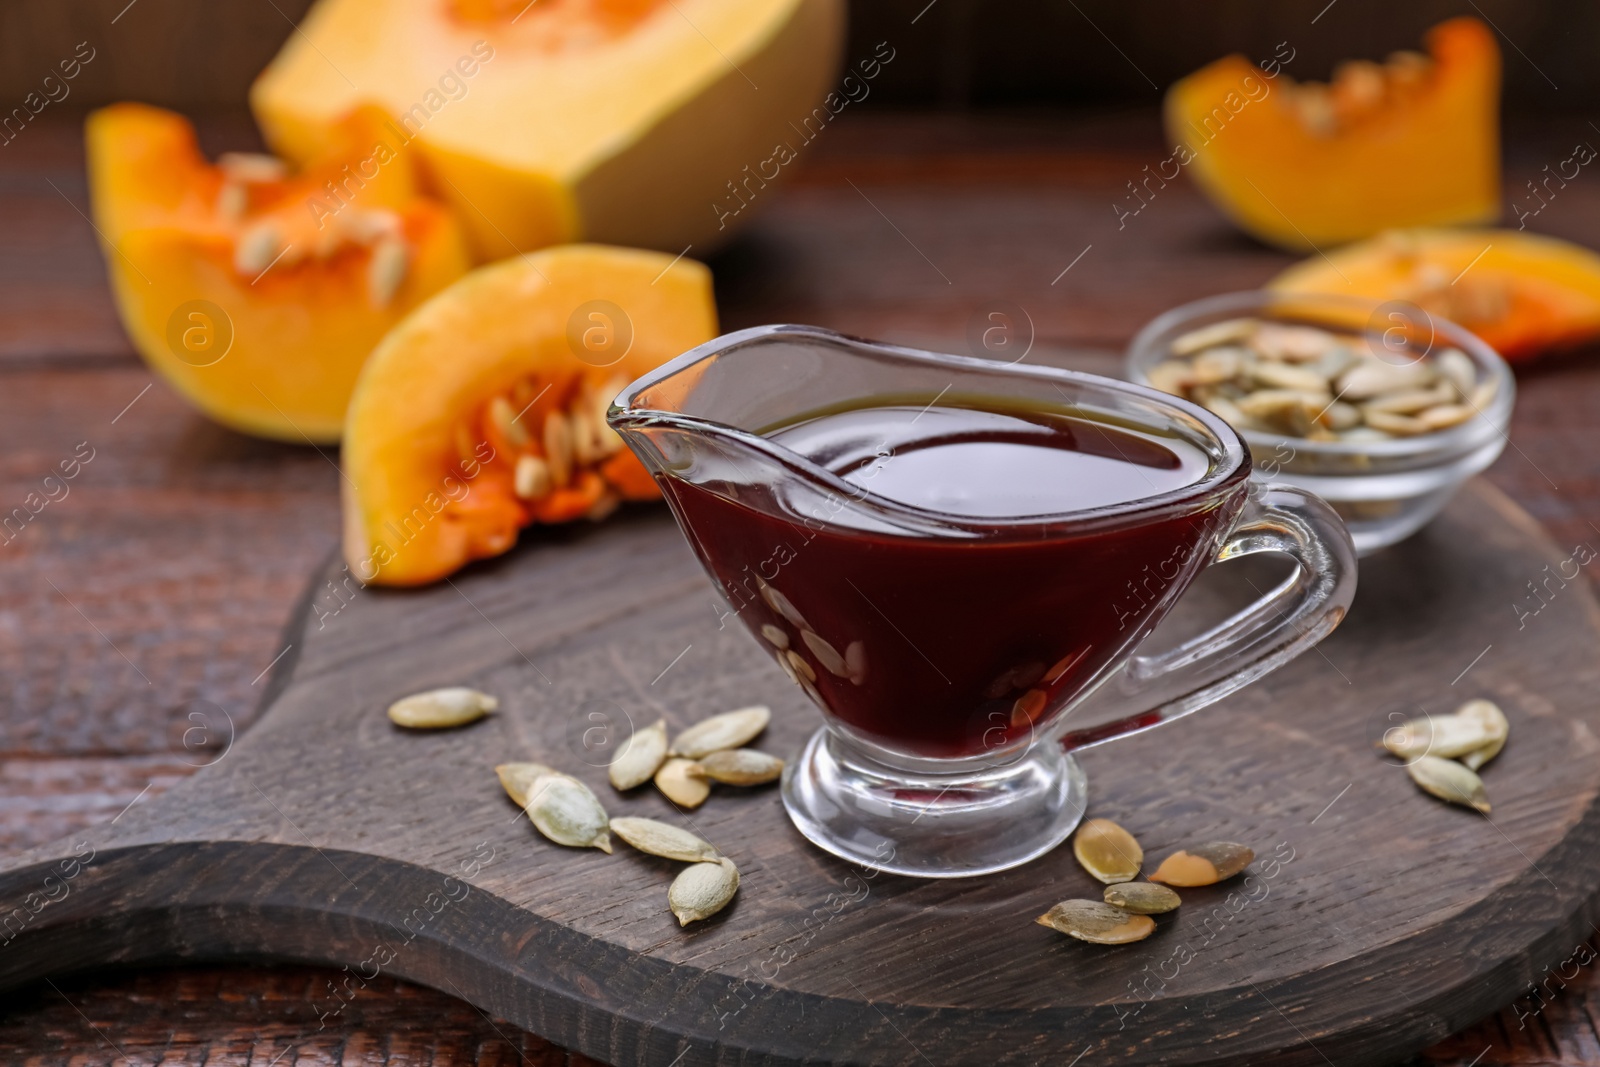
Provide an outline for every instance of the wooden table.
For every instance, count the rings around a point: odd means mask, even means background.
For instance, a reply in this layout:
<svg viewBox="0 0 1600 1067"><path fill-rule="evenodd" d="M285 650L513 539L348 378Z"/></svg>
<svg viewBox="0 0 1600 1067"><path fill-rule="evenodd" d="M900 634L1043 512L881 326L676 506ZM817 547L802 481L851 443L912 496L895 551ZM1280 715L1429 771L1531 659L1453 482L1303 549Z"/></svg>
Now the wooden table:
<svg viewBox="0 0 1600 1067"><path fill-rule="evenodd" d="M336 547L339 478L327 454L239 437L198 417L138 362L116 322L90 224L76 121L36 122L0 158L0 512L9 512L84 441L94 453L79 478L0 548L0 844L22 848L111 819L179 779L227 742L222 709L237 731L249 727L267 670L284 648L280 628L313 567ZM905 343L965 352L970 324L1001 304L1021 306L1033 322L1036 349L1069 350L1084 368L1114 372L1113 352L1159 310L1206 294L1255 287L1291 260L1236 234L1185 180L1170 184L1137 215L1117 219L1127 182L1165 155L1153 112L1081 116L847 114L814 146L790 186L772 191L747 235L713 261L725 328L792 320ZM19 1063L550 1064L582 1060L441 993L379 978L323 1030L310 1001L334 972L304 967L221 967L79 975L8 994L0 1008L0 1060ZM1512 446L1488 475L1568 545L1600 540L1600 460L1592 427L1600 404L1600 365L1590 352L1550 360L1522 372ZM1523 1001L1428 1051L1421 1064L1600 1064L1600 982L1588 967L1545 1002ZM1583 118L1509 122L1511 190L1586 137ZM1600 248L1600 184L1576 180L1534 220L1538 229ZM254 147L248 122L221 118L202 127L209 149Z"/></svg>

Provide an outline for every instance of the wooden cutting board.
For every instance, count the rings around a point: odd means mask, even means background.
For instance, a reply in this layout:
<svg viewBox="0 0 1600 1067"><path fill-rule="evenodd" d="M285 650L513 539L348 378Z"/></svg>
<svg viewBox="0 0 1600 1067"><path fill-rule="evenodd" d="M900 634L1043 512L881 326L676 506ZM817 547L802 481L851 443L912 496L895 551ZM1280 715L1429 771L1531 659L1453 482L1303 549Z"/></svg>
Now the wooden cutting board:
<svg viewBox="0 0 1600 1067"><path fill-rule="evenodd" d="M1363 563L1358 598L1346 623L1317 650L1217 706L1165 728L1082 754L1094 814L1133 829L1154 859L1188 842L1226 837L1257 848L1252 879L1191 891L1148 941L1113 949L1080 944L1032 923L1058 899L1100 895L1065 847L1021 869L976 880L921 882L854 869L811 847L788 825L775 790L722 790L686 817L649 789L621 798L605 784L604 764L627 728L665 717L674 728L732 706L765 701L775 714L762 748L791 756L819 718L746 633L719 627L711 589L664 511L649 508L593 528L531 532L515 552L425 591L354 590L337 562L316 578L288 633L260 724L223 750L206 746L225 727L197 712L195 746L211 766L104 827L0 865L0 986L97 965L226 958L311 960L346 969L316 1000L328 1020L379 970L446 990L563 1045L615 1064L977 1063L1354 1064L1391 1062L1514 1000L1546 972L1571 972L1575 945L1593 933L1600 859L1600 616L1570 548L1551 545L1526 515L1480 480L1420 536ZM684 931L668 912L664 895L678 865L636 853L562 849L539 838L501 791L491 766L516 758L542 758L584 778L616 813L661 817L695 829L739 863L744 883L734 907ZM1495 809L1489 818L1424 797L1372 743L1395 718L1447 710L1475 695L1496 699L1512 720L1511 744L1484 773ZM464 730L423 735L392 728L382 709L407 692L458 682L500 695L501 712ZM1173 624L1217 617L1232 581L1192 589Z"/></svg>

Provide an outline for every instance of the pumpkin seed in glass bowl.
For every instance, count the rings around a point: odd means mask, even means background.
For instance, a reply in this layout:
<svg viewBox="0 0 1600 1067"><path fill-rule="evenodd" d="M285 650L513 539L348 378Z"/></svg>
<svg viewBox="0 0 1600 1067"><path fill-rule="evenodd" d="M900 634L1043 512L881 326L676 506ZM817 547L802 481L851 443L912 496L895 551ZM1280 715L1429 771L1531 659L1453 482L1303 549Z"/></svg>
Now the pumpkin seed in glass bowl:
<svg viewBox="0 0 1600 1067"><path fill-rule="evenodd" d="M1504 449L1516 389L1509 367L1486 343L1460 326L1399 302L1383 304L1357 298L1257 291L1222 295L1180 306L1154 319L1134 339L1124 360L1127 378L1199 403L1232 424L1250 448L1256 481L1298 486L1326 500L1346 522L1359 555L1366 555L1410 536L1434 517L1466 479L1486 469Z"/></svg>

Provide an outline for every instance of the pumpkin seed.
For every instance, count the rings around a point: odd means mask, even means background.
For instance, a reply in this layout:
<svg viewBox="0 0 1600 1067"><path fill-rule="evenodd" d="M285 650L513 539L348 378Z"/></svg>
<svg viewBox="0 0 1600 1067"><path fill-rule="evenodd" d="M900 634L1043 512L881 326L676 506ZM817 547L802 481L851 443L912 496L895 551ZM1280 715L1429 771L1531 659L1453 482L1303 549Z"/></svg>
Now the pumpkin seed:
<svg viewBox="0 0 1600 1067"><path fill-rule="evenodd" d="M1192 363L1192 374L1195 384L1203 385L1220 383L1236 377L1244 367L1244 353L1240 349L1228 347L1218 347L1203 352L1196 356Z"/></svg>
<svg viewBox="0 0 1600 1067"><path fill-rule="evenodd" d="M1412 759L1425 755L1454 758L1481 748L1495 739L1488 721L1458 714L1453 715L1429 716L1409 721L1386 732L1380 744L1391 753L1403 759Z"/></svg>
<svg viewBox="0 0 1600 1067"><path fill-rule="evenodd" d="M639 851L669 859L692 863L718 860L722 855L716 848L693 833L657 820L637 817L618 817L610 819L610 828L619 838Z"/></svg>
<svg viewBox="0 0 1600 1067"><path fill-rule="evenodd" d="M791 673L802 675L811 682L815 682L817 677L816 671L809 663L797 650L789 649L784 654L791 669Z"/></svg>
<svg viewBox="0 0 1600 1067"><path fill-rule="evenodd" d="M1474 719L1484 724L1492 739L1483 746L1461 756L1460 761L1469 769L1475 772L1497 756L1503 748L1509 733L1509 723L1502 711L1491 701L1479 699L1465 703L1456 711L1457 716Z"/></svg>
<svg viewBox="0 0 1600 1067"><path fill-rule="evenodd" d="M1039 924L1084 941L1099 944L1122 944L1143 940L1155 930L1155 922L1147 915L1133 913L1102 901L1084 900L1067 900L1055 905L1047 912L1036 919Z"/></svg>
<svg viewBox="0 0 1600 1067"><path fill-rule="evenodd" d="M1429 408L1451 403L1455 399L1453 387L1444 381L1429 388L1401 390L1381 395L1360 405L1366 414L1378 412L1393 414L1415 415Z"/></svg>
<svg viewBox="0 0 1600 1067"><path fill-rule="evenodd" d="M1336 401L1329 404L1323 411L1319 421L1328 428L1337 431L1352 429L1360 425L1362 418L1360 409L1353 405L1340 401Z"/></svg>
<svg viewBox="0 0 1600 1067"><path fill-rule="evenodd" d="M1181 335L1170 343L1169 350L1176 356L1187 356L1208 348L1228 344L1249 337L1257 328L1257 320L1242 318L1212 323Z"/></svg>
<svg viewBox="0 0 1600 1067"><path fill-rule="evenodd" d="M536 779L542 776L556 773L553 768L538 762L516 762L497 765L495 769L500 781L508 796L520 807L526 807L529 795Z"/></svg>
<svg viewBox="0 0 1600 1067"><path fill-rule="evenodd" d="M686 770L688 774L729 785L748 786L768 783L781 777L785 763L783 759L752 749L736 749L713 752L694 763Z"/></svg>
<svg viewBox="0 0 1600 1067"><path fill-rule="evenodd" d="M1106 819L1093 819L1085 822L1077 831L1073 840L1073 852L1080 863L1095 879L1108 884L1131 881L1137 876L1143 860L1142 848L1131 834L1113 821Z"/></svg>
<svg viewBox="0 0 1600 1067"><path fill-rule="evenodd" d="M288 168L282 160L266 154L245 152L225 152L217 157L217 166L229 180L247 184L263 184L283 180L288 175Z"/></svg>
<svg viewBox="0 0 1600 1067"><path fill-rule="evenodd" d="M734 864L725 858L712 862L700 862L688 867L676 877L669 888L668 899L670 908L682 926L705 919L718 912L732 900L739 885L739 874Z"/></svg>
<svg viewBox="0 0 1600 1067"><path fill-rule="evenodd" d="M1476 410L1481 411L1489 406L1493 400L1498 390L1498 382L1494 379L1487 379L1474 387L1471 395L1467 400L1468 404Z"/></svg>
<svg viewBox="0 0 1600 1067"><path fill-rule="evenodd" d="M772 610L776 612L797 628L804 629L809 626L804 617L786 596L778 590L762 580L759 587L760 594Z"/></svg>
<svg viewBox="0 0 1600 1067"><path fill-rule="evenodd" d="M1431 430L1446 429L1464 422L1478 414L1476 410L1465 404L1452 403L1431 407L1419 413L1416 418Z"/></svg>
<svg viewBox="0 0 1600 1067"><path fill-rule="evenodd" d="M1309 362L1317 360L1338 343L1337 338L1328 331L1313 327L1292 325L1270 322L1263 322L1258 324L1249 339L1250 346L1263 357L1293 362Z"/></svg>
<svg viewBox="0 0 1600 1067"><path fill-rule="evenodd" d="M1365 358L1348 371L1338 380L1338 392L1346 400L1363 401L1401 390L1425 387L1431 383L1433 370L1423 361L1398 366L1375 358Z"/></svg>
<svg viewBox="0 0 1600 1067"><path fill-rule="evenodd" d="M1210 885L1230 878L1244 870L1254 859L1254 852L1249 847L1231 842L1207 842L1172 854L1166 858L1148 879L1153 882L1160 882L1179 887L1194 887Z"/></svg>
<svg viewBox="0 0 1600 1067"><path fill-rule="evenodd" d="M710 784L704 779L688 773L695 765L693 760L679 757L667 758L654 777L655 784L668 799L682 808L693 809L701 805L710 794Z"/></svg>
<svg viewBox="0 0 1600 1067"><path fill-rule="evenodd" d="M651 780L666 759L667 737L665 720L661 719L647 728L636 731L626 741L608 769L608 776L613 786L619 790L630 790Z"/></svg>
<svg viewBox="0 0 1600 1067"><path fill-rule="evenodd" d="M536 828L547 838L559 844L574 847L593 847L611 853L608 816L598 799L588 787L576 779L561 773L540 775L534 780L526 811Z"/></svg>
<svg viewBox="0 0 1600 1067"><path fill-rule="evenodd" d="M374 248L369 261L367 275L369 296L373 304L380 308L387 307L392 301L405 278L410 259L409 249L403 240L395 238L381 240Z"/></svg>
<svg viewBox="0 0 1600 1067"><path fill-rule="evenodd" d="M572 474L573 449L571 429L565 416L560 411L551 411L546 416L542 433L546 461L549 466L553 484L559 488L567 484Z"/></svg>
<svg viewBox="0 0 1600 1067"><path fill-rule="evenodd" d="M249 194L245 186L235 181L227 180L220 186L217 198L216 209L219 215L228 220L241 220L248 210Z"/></svg>
<svg viewBox="0 0 1600 1067"><path fill-rule="evenodd" d="M1422 756L1406 765L1408 773L1416 784L1426 792L1447 802L1469 807L1487 815L1491 809L1483 782L1476 772L1453 760L1430 755Z"/></svg>
<svg viewBox="0 0 1600 1067"><path fill-rule="evenodd" d="M1149 915L1169 912L1181 906L1181 898L1176 892L1165 886L1147 882L1125 882L1107 886L1103 893L1105 902L1136 914Z"/></svg>
<svg viewBox="0 0 1600 1067"><path fill-rule="evenodd" d="M864 644L861 640L851 642L847 647L845 654L845 662L848 678L852 683L858 686L864 684L867 674L867 662Z"/></svg>
<svg viewBox="0 0 1600 1067"><path fill-rule="evenodd" d="M819 663L830 673L838 677L845 677L848 673L844 658L830 642L808 629L801 632L801 638L803 642L817 658Z"/></svg>
<svg viewBox="0 0 1600 1067"><path fill-rule="evenodd" d="M1364 411L1365 421L1369 427L1394 436L1415 436L1430 432L1428 425L1419 419L1408 416L1379 411Z"/></svg>
<svg viewBox="0 0 1600 1067"><path fill-rule="evenodd" d="M760 734L771 720L768 707L756 705L712 716L688 728L679 734L668 751L669 755L697 759L716 751L741 747Z"/></svg>
<svg viewBox="0 0 1600 1067"><path fill-rule="evenodd" d="M1168 360L1153 366L1146 374L1153 387L1164 392L1181 395L1195 383L1190 363L1173 360Z"/></svg>
<svg viewBox="0 0 1600 1067"><path fill-rule="evenodd" d="M239 273L254 279L275 262L284 246L277 225L271 220L263 220L242 233L237 242L234 258L234 266Z"/></svg>
<svg viewBox="0 0 1600 1067"><path fill-rule="evenodd" d="M503 437L515 448L522 449L527 448L532 442L531 434L518 418L517 410L506 396L496 395L488 402L487 413L490 420Z"/></svg>
<svg viewBox="0 0 1600 1067"><path fill-rule="evenodd" d="M395 212L384 209L362 210L351 208L335 216L337 227L342 236L364 246L374 245L386 238L397 238L401 233L402 221Z"/></svg>
<svg viewBox="0 0 1600 1067"><path fill-rule="evenodd" d="M1450 348L1439 353L1435 360L1437 368L1441 375L1451 383L1460 399L1468 399L1476 383L1477 374L1476 367L1471 358L1458 349Z"/></svg>
<svg viewBox="0 0 1600 1067"><path fill-rule="evenodd" d="M770 623L764 623L761 627L761 633L766 640L778 649L782 650L788 648L790 640L786 632L780 628Z"/></svg>
<svg viewBox="0 0 1600 1067"><path fill-rule="evenodd" d="M399 726L416 729L437 729L461 726L477 720L498 707L498 699L476 690L464 687L446 687L412 695L392 703L386 711L390 720Z"/></svg>
<svg viewBox="0 0 1600 1067"><path fill-rule="evenodd" d="M1323 396L1329 395L1329 384L1323 376L1311 369L1292 365L1265 362L1254 365L1248 370L1251 377L1265 387Z"/></svg>
<svg viewBox="0 0 1600 1067"><path fill-rule="evenodd" d="M514 491L519 498L527 500L536 500L548 495L554 485L548 464L540 457L525 453L518 457L514 471Z"/></svg>

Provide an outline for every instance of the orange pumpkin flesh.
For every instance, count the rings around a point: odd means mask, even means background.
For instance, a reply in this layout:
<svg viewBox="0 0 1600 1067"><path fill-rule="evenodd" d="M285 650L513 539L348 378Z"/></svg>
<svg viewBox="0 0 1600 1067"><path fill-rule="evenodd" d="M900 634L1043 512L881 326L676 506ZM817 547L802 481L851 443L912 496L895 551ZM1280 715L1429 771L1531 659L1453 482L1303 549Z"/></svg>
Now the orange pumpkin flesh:
<svg viewBox="0 0 1600 1067"><path fill-rule="evenodd" d="M1399 52L1383 65L1361 61L1341 65L1331 86L1294 83L1285 73L1270 79L1241 55L1224 58L1177 82L1166 95L1165 116L1169 136L1193 154L1187 165L1211 200L1240 227L1265 242L1295 251L1309 251L1361 239L1390 228L1488 222L1499 216L1498 106L1501 56L1492 32L1477 19L1464 16L1436 25L1426 36L1431 57Z"/></svg>
<svg viewBox="0 0 1600 1067"><path fill-rule="evenodd" d="M651 499L659 494L651 478L604 421L604 409L627 382L717 333L709 270L694 261L652 252L592 245L567 245L496 263L473 272L419 308L385 337L363 369L349 408L343 443L345 555L360 580L381 585L416 585L438 580L473 560L505 552L527 524L602 518L623 499Z"/></svg>
<svg viewBox="0 0 1600 1067"><path fill-rule="evenodd" d="M146 361L211 418L247 433L299 442L336 442L360 365L382 335L410 309L463 274L468 265L464 239L445 207L420 196L405 156L372 157L381 137L381 115L356 112L340 124L341 147L296 176L268 156L225 156L214 166L201 155L191 124L177 114L142 105L118 104L91 114L86 133L93 210L123 324ZM371 178L351 174L365 163Z"/></svg>
<svg viewBox="0 0 1600 1067"><path fill-rule="evenodd" d="M1548 349L1574 346L1600 337L1600 255L1570 243L1515 230L1399 230L1319 256L1314 256L1280 274L1268 287L1281 292L1350 294L1378 301L1404 300L1472 330L1509 360L1523 360Z"/></svg>

